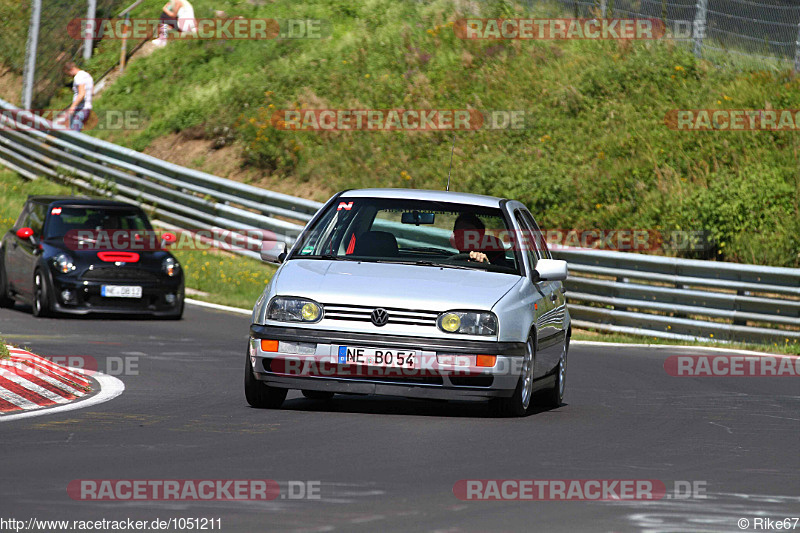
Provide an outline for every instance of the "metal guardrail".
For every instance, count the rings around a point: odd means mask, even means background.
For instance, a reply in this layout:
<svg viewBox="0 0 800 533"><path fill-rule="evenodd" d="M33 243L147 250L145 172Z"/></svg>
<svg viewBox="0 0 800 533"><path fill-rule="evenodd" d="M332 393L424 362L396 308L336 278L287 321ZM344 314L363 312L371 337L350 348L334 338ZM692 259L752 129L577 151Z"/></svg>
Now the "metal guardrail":
<svg viewBox="0 0 800 533"><path fill-rule="evenodd" d="M572 249L555 251L554 256L569 261L570 277L566 283L570 312L576 326L673 339L713 340L784 344L800 340L800 269L672 258L623 252Z"/></svg>
<svg viewBox="0 0 800 533"><path fill-rule="evenodd" d="M800 269L783 268L681 259L621 252L571 249L554 251L554 256L569 261L570 277L567 283L569 307L575 327L679 339L783 343L800 340ZM162 221L185 229L268 230L290 245L306 223L320 207L320 203L270 191L186 168L76 132L54 130L43 118L30 116L35 126L28 131L16 131L3 126L8 120L1 111L20 111L0 99L0 163L33 180L41 176L68 183L89 192L138 203ZM259 257L255 251L238 249L244 256Z"/></svg>

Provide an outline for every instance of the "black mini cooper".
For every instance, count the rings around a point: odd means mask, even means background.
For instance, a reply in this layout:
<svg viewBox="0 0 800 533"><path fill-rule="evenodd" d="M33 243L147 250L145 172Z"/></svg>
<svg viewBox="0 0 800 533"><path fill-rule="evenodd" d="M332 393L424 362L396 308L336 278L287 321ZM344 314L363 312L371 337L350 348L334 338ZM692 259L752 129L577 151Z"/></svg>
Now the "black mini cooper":
<svg viewBox="0 0 800 533"><path fill-rule="evenodd" d="M76 314L101 313L142 314L175 319L181 318L184 304L184 278L179 263L172 254L162 248L173 236L168 234L163 239L154 232L145 213L138 206L116 201L74 197L30 196L13 228L4 236L0 245L0 307L12 306L16 300L31 304L34 316L41 317L59 313Z"/></svg>

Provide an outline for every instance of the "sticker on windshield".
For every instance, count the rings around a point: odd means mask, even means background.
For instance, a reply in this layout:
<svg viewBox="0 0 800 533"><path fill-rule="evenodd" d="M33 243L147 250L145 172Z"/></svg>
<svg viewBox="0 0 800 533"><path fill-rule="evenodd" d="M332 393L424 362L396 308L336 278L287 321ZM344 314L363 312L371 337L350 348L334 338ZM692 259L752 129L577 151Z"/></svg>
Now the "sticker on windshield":
<svg viewBox="0 0 800 533"><path fill-rule="evenodd" d="M313 246L309 245L303 248L300 253L303 254L309 254L313 252L314 248Z"/></svg>
<svg viewBox="0 0 800 533"><path fill-rule="evenodd" d="M351 210L354 202L350 201L352 202L340 202L337 208L337 211L343 210Z"/></svg>
<svg viewBox="0 0 800 533"><path fill-rule="evenodd" d="M55 207L51 209L51 215L60 215L62 211L62 208L60 207Z"/></svg>

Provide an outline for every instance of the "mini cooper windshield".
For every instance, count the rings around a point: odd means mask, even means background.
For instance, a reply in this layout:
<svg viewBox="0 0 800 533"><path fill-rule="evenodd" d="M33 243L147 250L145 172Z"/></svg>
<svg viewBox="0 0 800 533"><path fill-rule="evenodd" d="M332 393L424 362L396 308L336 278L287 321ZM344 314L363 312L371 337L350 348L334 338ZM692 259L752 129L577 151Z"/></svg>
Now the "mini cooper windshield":
<svg viewBox="0 0 800 533"><path fill-rule="evenodd" d="M519 274L519 260L509 241L510 229L502 210L495 208L442 202L381 198L339 197L304 234L290 259L297 258L395 263L452 268L465 268Z"/></svg>
<svg viewBox="0 0 800 533"><path fill-rule="evenodd" d="M126 207L111 207L107 206L97 207L65 206L57 208L59 216L50 217L46 229L46 238L50 239L66 237L71 230L89 229L94 230L126 230L130 231L139 230L146 231L152 229L149 223L140 211Z"/></svg>

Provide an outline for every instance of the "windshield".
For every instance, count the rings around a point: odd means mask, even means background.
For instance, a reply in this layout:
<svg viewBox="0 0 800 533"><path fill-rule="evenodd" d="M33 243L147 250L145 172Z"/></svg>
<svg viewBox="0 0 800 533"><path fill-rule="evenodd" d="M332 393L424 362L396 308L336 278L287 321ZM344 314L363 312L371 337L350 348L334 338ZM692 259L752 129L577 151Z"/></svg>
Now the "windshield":
<svg viewBox="0 0 800 533"><path fill-rule="evenodd" d="M90 207L63 207L52 209L47 223L46 232L46 238L63 238L70 230L152 230L151 226L143 214L139 210L128 208Z"/></svg>
<svg viewBox="0 0 800 533"><path fill-rule="evenodd" d="M453 203L400 199L348 198L335 201L311 228L304 232L291 258L299 258L400 263L442 267L479 269L519 274L519 262L511 246L502 239L510 229L501 209Z"/></svg>

